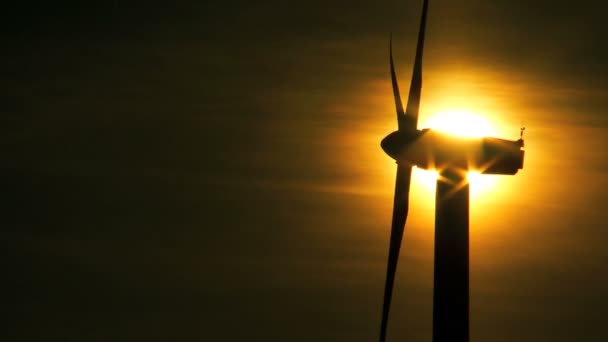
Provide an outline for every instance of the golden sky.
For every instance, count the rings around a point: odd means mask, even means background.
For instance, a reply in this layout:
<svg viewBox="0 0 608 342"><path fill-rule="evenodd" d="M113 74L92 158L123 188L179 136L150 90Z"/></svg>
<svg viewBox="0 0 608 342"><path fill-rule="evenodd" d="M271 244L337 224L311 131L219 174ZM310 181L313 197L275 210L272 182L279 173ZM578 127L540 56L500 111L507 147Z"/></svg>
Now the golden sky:
<svg viewBox="0 0 608 342"><path fill-rule="evenodd" d="M161 340L368 341L377 339L389 235L395 163L380 150L380 140L396 128L388 68L388 36L393 32L397 71L403 95L408 87L420 6L419 1L346 2L187 2L170 6L138 1L118 6L101 2L88 5L48 4L34 10L18 5L8 8L2 37L7 48L0 60L6 69L2 90L6 97L1 137L8 207L1 219L6 278L13 299L9 303L13 340ZM522 121L525 126L526 152L524 169L515 176L485 176L471 187L471 341L604 341L608 337L603 326L608 313L607 235L608 171L608 54L603 2L591 1L582 6L567 1L437 1L430 2L420 123L425 125L438 115L461 110L486 118L500 138L517 139ZM390 340L430 341L431 333L434 184L421 172L414 172L410 211L397 276L389 335Z"/></svg>

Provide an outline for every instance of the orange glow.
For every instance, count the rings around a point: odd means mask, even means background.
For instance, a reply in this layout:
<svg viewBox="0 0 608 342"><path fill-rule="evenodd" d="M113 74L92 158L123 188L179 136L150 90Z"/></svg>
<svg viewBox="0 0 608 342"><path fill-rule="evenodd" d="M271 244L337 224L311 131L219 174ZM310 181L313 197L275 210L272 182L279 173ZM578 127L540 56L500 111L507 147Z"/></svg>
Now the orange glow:
<svg viewBox="0 0 608 342"><path fill-rule="evenodd" d="M485 70L464 67L457 71L449 69L426 73L423 100L421 104L418 129L429 128L451 134L468 137L489 136L510 139L517 139L522 118L529 116L528 112L512 99L512 95L521 92L519 86L505 75ZM361 177L354 186L360 193L377 194L392 197L395 177L395 162L381 150L379 143L387 134L397 129L394 103L392 97L390 81L384 78L369 81L354 97L360 99L360 103L343 103L330 109L340 115L356 116L357 121L356 125L351 122L338 133L341 142L352 144L352 150L358 151L356 161L348 167L358 171ZM467 176L470 182L471 205L488 207L488 193L497 198L508 198L514 190L512 185L525 180L521 177L482 175L477 172L469 172ZM414 168L412 178L410 198L415 210L432 211L438 171ZM529 164L531 159L528 155L525 163Z"/></svg>
<svg viewBox="0 0 608 342"><path fill-rule="evenodd" d="M471 255L476 257L478 263L491 266L512 262L512 249L498 249L503 244L525 244L529 232L523 227L534 227L539 232L543 231L544 221L552 221L552 217L545 212L558 206L556 198L578 196L577 201L585 201L584 191L573 192L577 188L557 177L558 173L548 172L559 166L571 165L574 160L595 160L605 140L601 135L592 136L595 128L586 126L570 128L555 120L555 112L570 118L552 103L553 96L570 97L569 93L546 92L543 84L524 82L511 74L463 66L456 70L452 68L440 69L429 68L425 75L418 129L430 128L456 134L472 136L486 135L513 140L519 138L519 129L524 119L529 127L525 137L527 146L524 169L514 176L483 175L473 172L469 172L471 205L470 209ZM330 110L344 122L328 134L327 146L340 146L340 153L327 154L327 158L358 177L344 179L338 185L369 196L369 207L373 208L378 228L369 233L387 236L390 223L395 185L395 162L381 150L380 141L388 134L397 129L395 107L390 80L384 72L378 78L358 83L360 88L351 95L354 101L339 101ZM437 172L413 168L410 192L410 208L405 239L429 247L428 257L432 259L433 225ZM592 151L577 151L572 147L587 140L588 135L592 137L596 148ZM457 117L466 126L465 133L453 132L460 122L450 116ZM538 107L530 108L530 101L540 101L545 95L549 104L537 103ZM538 218L522 212L522 208L535 208ZM571 166L566 172L570 176L584 172ZM554 154L560 150L570 158L556 158ZM562 133L574 137L580 136L586 139L564 139ZM473 124L469 122L478 119L482 122ZM549 246L542 253L548 253Z"/></svg>

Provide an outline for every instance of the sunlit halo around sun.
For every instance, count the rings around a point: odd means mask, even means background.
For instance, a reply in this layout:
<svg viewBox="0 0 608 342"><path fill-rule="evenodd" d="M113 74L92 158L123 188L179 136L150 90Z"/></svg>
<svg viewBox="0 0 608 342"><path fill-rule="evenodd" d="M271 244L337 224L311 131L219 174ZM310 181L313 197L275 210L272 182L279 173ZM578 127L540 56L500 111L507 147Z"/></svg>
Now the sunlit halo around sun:
<svg viewBox="0 0 608 342"><path fill-rule="evenodd" d="M421 118L420 128L429 128L450 134L467 137L473 137L496 136L496 131L492 126L489 121L482 116L466 110L451 110L449 111L441 112L426 118ZM471 171L467 173L467 178L470 184L471 197L474 198L494 187L498 178L490 176L483 175L478 172ZM438 174L437 170L425 170L419 169L416 173L419 181L425 188L434 189Z"/></svg>

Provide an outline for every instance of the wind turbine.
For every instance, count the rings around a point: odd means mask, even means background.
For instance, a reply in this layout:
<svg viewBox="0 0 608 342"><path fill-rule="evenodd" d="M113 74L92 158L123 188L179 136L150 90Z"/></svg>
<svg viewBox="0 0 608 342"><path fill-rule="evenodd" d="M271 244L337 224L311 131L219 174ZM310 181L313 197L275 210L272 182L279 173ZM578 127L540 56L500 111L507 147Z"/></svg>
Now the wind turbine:
<svg viewBox="0 0 608 342"><path fill-rule="evenodd" d="M422 62L428 6L428 0L424 0L413 71L407 104L405 111L401 99L392 56L392 36L389 44L391 78L397 116L398 130L389 134L381 142L382 149L397 162L397 166L392 221L380 334L380 341L385 342L396 269L409 205L409 192L413 166L425 169L435 169L439 171L436 192L435 215L435 241L433 307L433 342L469 341L469 185L465 177L468 170L476 170L483 174L494 174L513 175L523 168L524 150L523 137L515 141L489 137L474 139L457 138L427 129L417 130L422 84Z"/></svg>

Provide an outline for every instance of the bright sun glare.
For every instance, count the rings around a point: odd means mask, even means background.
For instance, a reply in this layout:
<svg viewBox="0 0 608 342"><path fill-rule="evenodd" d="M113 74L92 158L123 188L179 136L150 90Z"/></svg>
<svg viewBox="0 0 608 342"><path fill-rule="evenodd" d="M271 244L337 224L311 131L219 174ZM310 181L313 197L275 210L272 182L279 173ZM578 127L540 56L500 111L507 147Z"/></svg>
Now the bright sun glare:
<svg viewBox="0 0 608 342"><path fill-rule="evenodd" d="M420 127L425 128L429 128L460 136L472 137L495 136L495 131L487 120L480 115L464 110L453 110L451 111L443 112L429 117L425 120L422 120Z"/></svg>
<svg viewBox="0 0 608 342"><path fill-rule="evenodd" d="M426 118L421 118L420 128L429 128L455 135L469 137L496 136L496 131L489 122L482 116L472 112L464 110L452 110L441 112ZM471 196L475 197L484 192L492 188L496 182L496 177L482 175L477 172L468 172L467 177L471 185ZM417 170L418 178L426 188L434 188L438 172L433 170Z"/></svg>

